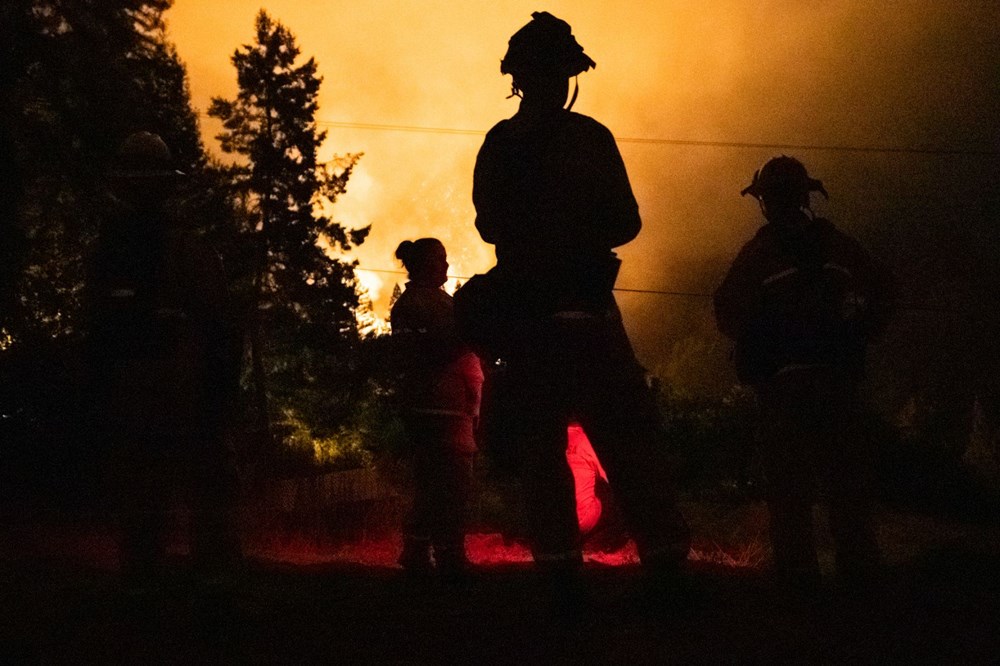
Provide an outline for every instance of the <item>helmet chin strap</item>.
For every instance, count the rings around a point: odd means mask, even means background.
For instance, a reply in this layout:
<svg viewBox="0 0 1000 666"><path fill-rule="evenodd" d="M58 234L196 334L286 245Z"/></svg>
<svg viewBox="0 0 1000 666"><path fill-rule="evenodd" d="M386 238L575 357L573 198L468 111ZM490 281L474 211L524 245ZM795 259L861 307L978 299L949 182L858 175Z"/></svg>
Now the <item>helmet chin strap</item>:
<svg viewBox="0 0 1000 666"><path fill-rule="evenodd" d="M579 90L578 81L578 77L574 75L574 90L570 100L568 104L565 108L565 110L570 111L575 103L578 95Z"/></svg>
<svg viewBox="0 0 1000 666"><path fill-rule="evenodd" d="M811 208L808 202L797 209L811 221L816 220L816 214ZM771 222L772 220L768 213L766 206L761 198L757 198L760 209L763 215L768 222Z"/></svg>

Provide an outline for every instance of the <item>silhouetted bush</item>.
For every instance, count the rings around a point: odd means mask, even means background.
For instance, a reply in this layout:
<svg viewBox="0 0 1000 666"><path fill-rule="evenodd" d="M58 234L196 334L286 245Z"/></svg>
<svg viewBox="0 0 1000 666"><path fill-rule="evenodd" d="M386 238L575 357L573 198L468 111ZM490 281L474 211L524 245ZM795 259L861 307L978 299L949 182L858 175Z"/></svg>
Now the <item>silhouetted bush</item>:
<svg viewBox="0 0 1000 666"><path fill-rule="evenodd" d="M683 491L697 497L722 498L736 500L760 499L763 486L763 475L758 458L755 440L756 424L754 397L751 390L735 385L728 393L718 398L682 395L665 386L659 393L659 402L668 437L667 445L675 462L677 483Z"/></svg>
<svg viewBox="0 0 1000 666"><path fill-rule="evenodd" d="M66 336L58 338L43 338L24 343L0 355L0 499L35 504L44 503L47 507L95 508L102 499L103 464L107 454L106 446L92 425L93 421L80 361L80 351L75 339Z"/></svg>
<svg viewBox="0 0 1000 666"><path fill-rule="evenodd" d="M869 432L873 433L877 454L877 468L880 494L884 501L901 509L975 522L993 520L1000 509L1000 496L994 479L971 464L966 455L973 439L973 424L963 408L914 399L910 401L893 424L885 420L872 423Z"/></svg>

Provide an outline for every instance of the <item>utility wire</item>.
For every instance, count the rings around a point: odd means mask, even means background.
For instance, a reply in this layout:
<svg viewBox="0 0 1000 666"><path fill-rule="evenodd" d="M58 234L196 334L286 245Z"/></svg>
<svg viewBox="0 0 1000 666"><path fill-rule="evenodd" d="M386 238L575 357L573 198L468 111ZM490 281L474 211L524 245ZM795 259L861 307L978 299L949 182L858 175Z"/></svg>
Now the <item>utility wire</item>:
<svg viewBox="0 0 1000 666"><path fill-rule="evenodd" d="M616 142L625 143L711 147L722 148L786 150L903 154L918 154L993 157L1000 157L1000 150L959 149L947 148L903 146L861 146L826 144L764 143L731 141L711 141L637 137L616 137ZM442 127L382 124L324 120L316 120L316 124L328 127L377 131L391 131L434 134L473 135L481 136L487 133L482 130Z"/></svg>
<svg viewBox="0 0 1000 666"><path fill-rule="evenodd" d="M659 290L622 288L615 287L613 291L632 293L641 293L682 297L711 298L712 294L702 293ZM403 270L385 269L376 269L357 266L353 270L368 272L403 275L407 275L407 272ZM451 279L465 280L469 280L471 276L450 275L446 276Z"/></svg>
<svg viewBox="0 0 1000 666"><path fill-rule="evenodd" d="M472 135L481 136L487 133L481 130L437 127L415 126L349 122L321 120L316 120L315 124L324 126L348 129L355 129L379 131L392 131L437 134Z"/></svg>
<svg viewBox="0 0 1000 666"><path fill-rule="evenodd" d="M650 289L639 289L614 287L613 291L618 292L657 295L671 297L677 297L709 299L713 298L713 294L698 292L688 292ZM900 311L917 312L927 312L960 315L965 313L956 309L908 303L902 303L898 306ZM388 274L407 275L407 271L392 269L375 269L355 266L354 270L367 272ZM448 279L469 280L471 276L458 276L448 274Z"/></svg>
<svg viewBox="0 0 1000 666"><path fill-rule="evenodd" d="M978 157L1000 157L1000 150L902 146L863 146L828 144L801 144L777 142L773 143L759 142L694 140L644 137L615 137L616 142L643 144L711 147L722 148L788 150L870 153L944 155ZM389 124L383 123L369 123L316 119L314 124L332 128L434 134L474 136L485 136L486 130L461 128ZM196 116L201 117L204 113L198 112Z"/></svg>

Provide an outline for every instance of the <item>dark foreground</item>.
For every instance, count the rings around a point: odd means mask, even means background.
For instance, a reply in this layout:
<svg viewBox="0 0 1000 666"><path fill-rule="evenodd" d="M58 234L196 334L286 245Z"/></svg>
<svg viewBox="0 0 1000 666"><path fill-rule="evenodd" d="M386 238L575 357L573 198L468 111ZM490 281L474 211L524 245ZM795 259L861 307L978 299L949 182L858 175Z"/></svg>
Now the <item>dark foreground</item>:
<svg viewBox="0 0 1000 666"><path fill-rule="evenodd" d="M881 588L852 593L831 582L817 601L791 600L776 593L763 573L695 562L686 579L690 590L683 604L672 598L650 599L642 593L642 580L635 566L608 567L590 563L585 571L592 603L574 619L552 615L530 569L524 564L497 565L480 572L463 588L408 580L395 568L343 564L293 565L255 560L228 586L193 582L180 565L160 589L144 595L125 595L114 572L60 561L0 561L0 661L7 663L329 663L345 664L762 663L997 663L1000 652L1000 558L966 550L958 543L932 551L908 565L891 565Z"/></svg>

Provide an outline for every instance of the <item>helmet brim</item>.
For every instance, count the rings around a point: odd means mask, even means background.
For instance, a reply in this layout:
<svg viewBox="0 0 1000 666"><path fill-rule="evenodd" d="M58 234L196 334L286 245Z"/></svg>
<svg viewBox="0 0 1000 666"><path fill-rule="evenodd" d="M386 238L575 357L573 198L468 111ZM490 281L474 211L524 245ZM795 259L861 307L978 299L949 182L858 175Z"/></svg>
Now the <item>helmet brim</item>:
<svg viewBox="0 0 1000 666"><path fill-rule="evenodd" d="M568 23L546 12L533 12L531 21L520 29L509 39L507 51L500 64L501 74L509 74L515 76L530 74L539 74L572 77L596 67L596 62L585 53L583 48L576 40Z"/></svg>
<svg viewBox="0 0 1000 666"><path fill-rule="evenodd" d="M756 173L753 182L749 185L740 191L740 196L745 196L748 194L758 199L767 194L768 190L759 186L757 174ZM804 193L819 192L824 198L829 199L829 196L821 180L809 177L805 184Z"/></svg>

